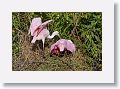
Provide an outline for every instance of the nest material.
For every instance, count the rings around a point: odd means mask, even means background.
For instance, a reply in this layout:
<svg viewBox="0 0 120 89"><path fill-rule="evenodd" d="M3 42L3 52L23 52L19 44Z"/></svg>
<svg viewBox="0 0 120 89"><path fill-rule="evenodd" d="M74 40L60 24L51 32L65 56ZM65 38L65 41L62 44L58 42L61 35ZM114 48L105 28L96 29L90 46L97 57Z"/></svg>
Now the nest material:
<svg viewBox="0 0 120 89"><path fill-rule="evenodd" d="M87 64L85 59L86 59L80 50L81 49L76 50L75 54L73 55L68 55L68 52L62 53L58 56L52 56L51 58L50 53L50 45L53 44L53 41L49 41L49 42L46 40L44 52L42 48L42 43L41 41L37 41L35 44L31 44L31 37L27 35L20 35L19 40L20 38L19 46L20 50L19 55L16 60L14 57L13 60L13 70L16 71L38 71L42 70L57 71L67 71L84 70L90 70ZM49 43L51 44L48 44ZM65 55L62 55L63 54Z"/></svg>

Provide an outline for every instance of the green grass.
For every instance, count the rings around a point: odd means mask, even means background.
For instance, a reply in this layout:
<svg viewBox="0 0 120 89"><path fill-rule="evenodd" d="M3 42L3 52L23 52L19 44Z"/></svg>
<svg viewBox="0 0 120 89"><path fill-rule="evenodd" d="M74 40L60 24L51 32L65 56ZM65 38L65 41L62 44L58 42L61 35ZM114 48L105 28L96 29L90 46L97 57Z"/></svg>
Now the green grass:
<svg viewBox="0 0 120 89"><path fill-rule="evenodd" d="M12 15L12 54L13 58L12 63L12 67L14 71L101 71L102 69L102 13L100 12L81 12L77 13L67 12L61 13L63 12L41 12L43 13L35 12L28 12L30 13L22 12L13 12ZM72 40L76 46L76 50L75 54L71 55L65 55L62 57L53 56L52 58L50 55L50 48L51 44L53 44L55 40L51 40L47 39L45 43L45 48L44 53L40 48L39 50L39 46L43 44L42 43L41 41L37 41L35 45L31 44L31 37L32 36L28 35L28 30L30 26L30 24L33 18L37 17L41 17L43 22L51 19L54 21L48 25L48 28L51 34L54 31L59 31L61 38L68 39Z"/></svg>

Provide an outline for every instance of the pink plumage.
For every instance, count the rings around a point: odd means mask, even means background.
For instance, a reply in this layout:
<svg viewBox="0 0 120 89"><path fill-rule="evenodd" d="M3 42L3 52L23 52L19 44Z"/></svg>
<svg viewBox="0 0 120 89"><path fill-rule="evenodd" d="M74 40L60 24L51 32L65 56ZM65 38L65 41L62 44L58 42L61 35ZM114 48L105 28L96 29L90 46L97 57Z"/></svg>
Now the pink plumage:
<svg viewBox="0 0 120 89"><path fill-rule="evenodd" d="M51 46L50 50L52 53L52 49L53 51L56 45L59 49L61 53L63 51L66 49L71 52L74 53L76 49L75 46L71 40L61 39L59 40L55 43L52 45Z"/></svg>
<svg viewBox="0 0 120 89"><path fill-rule="evenodd" d="M42 23L42 22L41 18L34 18L31 23L29 31L29 35L31 32L31 36L33 36L33 38L31 42L31 43L35 43L36 40L42 40L43 44L43 50L44 48L44 43L46 38L52 39L55 35L58 35L59 37L59 32L57 31L53 32L53 33L50 37L49 32L49 30L47 30L47 24L51 22L53 20L49 20Z"/></svg>
<svg viewBox="0 0 120 89"><path fill-rule="evenodd" d="M29 31L29 34L31 31L31 36L38 36L40 32L44 29L46 29L46 25L52 21L53 20L49 20L43 23L42 22L41 18L34 18L31 23Z"/></svg>
<svg viewBox="0 0 120 89"><path fill-rule="evenodd" d="M49 35L49 31L46 29L42 30L38 35L39 36L33 36L33 38L31 42L31 43L35 43L36 40L46 39L44 38L47 37Z"/></svg>
<svg viewBox="0 0 120 89"><path fill-rule="evenodd" d="M33 41L32 39L31 43L35 43L36 39L37 40L45 39L45 37L49 36L49 33L46 26L48 23L52 21L53 20L49 20L43 23L42 22L41 18L34 18L31 23L29 31L29 34L30 32L32 37L33 35Z"/></svg>
<svg viewBox="0 0 120 89"><path fill-rule="evenodd" d="M42 24L41 18L34 18L31 23L29 31L29 34L31 31L31 36L34 36L38 33L36 32L35 34L35 30Z"/></svg>

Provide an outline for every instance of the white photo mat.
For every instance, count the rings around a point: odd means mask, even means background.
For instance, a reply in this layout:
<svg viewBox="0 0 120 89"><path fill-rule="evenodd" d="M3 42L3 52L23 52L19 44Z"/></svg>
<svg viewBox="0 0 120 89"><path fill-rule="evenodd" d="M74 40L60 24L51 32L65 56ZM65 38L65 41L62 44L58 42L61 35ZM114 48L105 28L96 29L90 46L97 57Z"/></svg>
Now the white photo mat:
<svg viewBox="0 0 120 89"><path fill-rule="evenodd" d="M0 5L1 6L0 11L1 11L0 18L1 25L0 26L1 27L0 38L1 43L0 46L0 82L5 83L114 83L114 2L113 4L112 0L42 0L44 1L38 0L4 0ZM102 12L102 71L12 71L12 12Z"/></svg>

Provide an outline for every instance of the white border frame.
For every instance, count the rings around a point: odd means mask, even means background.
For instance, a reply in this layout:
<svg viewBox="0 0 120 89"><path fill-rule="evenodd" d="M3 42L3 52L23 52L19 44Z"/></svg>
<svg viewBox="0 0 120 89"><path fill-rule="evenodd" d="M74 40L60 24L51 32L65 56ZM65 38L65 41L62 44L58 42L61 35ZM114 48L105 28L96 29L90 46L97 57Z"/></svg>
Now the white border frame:
<svg viewBox="0 0 120 89"><path fill-rule="evenodd" d="M10 0L5 0L0 3L1 8L0 9L1 12L0 17L1 22L2 22L0 28L1 26L0 38L1 42L0 47L0 72L1 70L0 77L0 82L5 83L114 83L114 3L110 0L65 0L46 0L40 1L42 0L37 1L33 0ZM12 57L12 12L36 12L34 11L39 12L102 12L102 64L102 71L12 71L12 63L11 65Z"/></svg>

